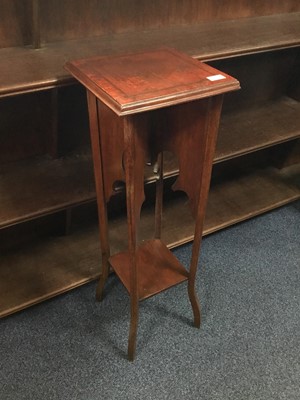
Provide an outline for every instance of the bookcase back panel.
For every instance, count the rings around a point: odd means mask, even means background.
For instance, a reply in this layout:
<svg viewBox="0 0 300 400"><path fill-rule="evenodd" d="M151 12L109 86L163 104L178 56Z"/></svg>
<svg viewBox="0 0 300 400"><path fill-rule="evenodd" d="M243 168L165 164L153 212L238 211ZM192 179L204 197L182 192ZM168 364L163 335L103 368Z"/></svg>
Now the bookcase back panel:
<svg viewBox="0 0 300 400"><path fill-rule="evenodd" d="M298 0L262 2L258 0L251 1L247 0L214 0L210 1L204 0L174 0L170 1L160 0L84 0L49 0L40 2L40 16L41 42L52 42L69 39L96 36L105 34L137 30L160 28L164 26L193 24L204 21L222 20L290 12L300 11L300 4Z"/></svg>
<svg viewBox="0 0 300 400"><path fill-rule="evenodd" d="M16 97L9 97L0 100L1 117L0 132L0 164L8 162L23 159L32 156L44 154L48 153L51 140L53 125L51 107L51 101L50 92L39 92Z"/></svg>
<svg viewBox="0 0 300 400"><path fill-rule="evenodd" d="M294 66L290 79L288 91L288 95L298 101L300 101L300 51L298 51L297 58L296 58Z"/></svg>
<svg viewBox="0 0 300 400"><path fill-rule="evenodd" d="M31 23L31 17L32 11L31 4L31 0L1 0L0 5L0 48L2 48L27 45L31 43L32 32Z"/></svg>

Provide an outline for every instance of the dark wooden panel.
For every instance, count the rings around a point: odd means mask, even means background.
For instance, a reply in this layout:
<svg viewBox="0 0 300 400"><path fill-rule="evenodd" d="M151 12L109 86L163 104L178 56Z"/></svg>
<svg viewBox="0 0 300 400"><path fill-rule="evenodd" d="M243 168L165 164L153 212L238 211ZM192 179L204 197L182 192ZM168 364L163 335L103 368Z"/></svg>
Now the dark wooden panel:
<svg viewBox="0 0 300 400"><path fill-rule="evenodd" d="M52 235L61 235L64 233L65 213L63 210L62 212L42 217L37 219L31 220L26 223L19 224L9 227L0 230L0 253L1 255L10 250L14 251L17 248L23 247L27 245L31 246L34 241L39 241L43 238L46 238Z"/></svg>
<svg viewBox="0 0 300 400"><path fill-rule="evenodd" d="M0 132L0 165L5 162L17 160L28 157L47 153L51 146L53 131L53 124L54 122L52 110L52 100L50 91L46 92L41 92L33 94L28 94L14 98L5 98L0 100L1 117Z"/></svg>
<svg viewBox="0 0 300 400"><path fill-rule="evenodd" d="M290 165L290 166L283 169L280 172L281 180L286 183L285 184L298 188L298 191L300 191L300 156L299 158L300 152L298 152L297 164ZM298 151L300 148L300 141L299 144Z"/></svg>
<svg viewBox="0 0 300 400"><path fill-rule="evenodd" d="M300 139L297 140L285 143L278 148L274 153L273 158L273 163L276 167L280 168L284 168L288 166L291 166L295 164L300 163Z"/></svg>
<svg viewBox="0 0 300 400"><path fill-rule="evenodd" d="M292 97L298 101L300 101L300 72L299 74L300 68L300 50L295 61L294 67L290 76L289 86L288 91L288 95Z"/></svg>
<svg viewBox="0 0 300 400"><path fill-rule="evenodd" d="M86 92L80 85L71 85L73 86L61 87L58 91L58 141L57 146L59 155L64 155L71 152L77 151L80 147L89 146L90 142L89 128L87 107Z"/></svg>
<svg viewBox="0 0 300 400"><path fill-rule="evenodd" d="M15 46L22 46L27 45L31 43L32 32L31 23L31 0L1 0L0 5L0 48Z"/></svg>
<svg viewBox="0 0 300 400"><path fill-rule="evenodd" d="M63 0L49 0L41 2L41 25L43 42L50 42L85 37L97 36L109 33L117 33L136 30L152 29L175 25L182 25L195 24L202 21L221 20L267 15L278 13L284 13L300 11L300 6L298 0L263 2L258 0L254 1L244 0L211 1L201 0L174 0L170 1L160 0L151 1L145 0Z"/></svg>
<svg viewBox="0 0 300 400"><path fill-rule="evenodd" d="M17 48L13 49L5 49L1 51L0 70L0 96L51 87L67 83L74 82L63 68L66 61L99 55L116 54L152 49L164 46L172 47L185 52L196 58L203 60L228 57L239 54L260 52L265 50L296 46L300 46L300 13L294 13L277 16L243 19L234 22L230 21L209 23L180 27L164 28L150 31L134 32L115 35L109 34L103 37L77 40L52 44L38 51L34 50Z"/></svg>

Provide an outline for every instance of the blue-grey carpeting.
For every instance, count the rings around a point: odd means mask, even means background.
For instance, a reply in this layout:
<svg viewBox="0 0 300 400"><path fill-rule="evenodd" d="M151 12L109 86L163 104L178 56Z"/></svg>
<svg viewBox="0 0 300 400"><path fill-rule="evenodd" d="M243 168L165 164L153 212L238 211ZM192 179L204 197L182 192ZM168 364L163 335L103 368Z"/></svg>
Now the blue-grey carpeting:
<svg viewBox="0 0 300 400"><path fill-rule="evenodd" d="M131 363L126 360L129 313L128 296L115 276L109 278L106 297L102 303L95 302L95 282L0 321L0 400L48 400L141 399L266 400L300 400L300 201L267 214L204 238L197 284L202 306L202 324L199 331L191 325L192 313L184 285L180 285L141 303L136 362ZM176 250L176 254L185 264L189 259L191 246L187 245Z"/></svg>

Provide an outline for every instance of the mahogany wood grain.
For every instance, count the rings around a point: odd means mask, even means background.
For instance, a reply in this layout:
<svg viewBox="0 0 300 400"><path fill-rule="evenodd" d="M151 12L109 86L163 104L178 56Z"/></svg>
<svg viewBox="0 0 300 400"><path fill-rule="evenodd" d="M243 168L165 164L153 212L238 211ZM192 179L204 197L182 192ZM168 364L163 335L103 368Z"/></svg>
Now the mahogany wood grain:
<svg viewBox="0 0 300 400"><path fill-rule="evenodd" d="M158 239L142 242L137 248L136 255L137 263L138 285L138 296L139 300L143 300L182 282L187 281L188 277L188 272L166 246L165 244ZM131 261L130 252L123 252L113 255L110 259L110 263L120 278L129 293L131 293L130 275Z"/></svg>
<svg viewBox="0 0 300 400"><path fill-rule="evenodd" d="M216 144L223 99L223 95L215 97L209 98L205 121L205 130L203 134L205 138L205 143L203 144L204 152L202 164L203 166L199 180L200 184L198 188L199 192L197 204L197 210L195 214L196 223L195 228L189 277L188 284L188 291L194 314L194 323L196 327L200 327L200 310L195 290L196 275L202 238L207 203L211 177L212 165Z"/></svg>
<svg viewBox="0 0 300 400"><path fill-rule="evenodd" d="M102 298L104 286L109 273L109 267L108 260L110 256L110 247L108 235L108 225L106 203L104 187L104 179L102 159L101 155L106 150L101 146L101 142L99 132L99 121L97 105L97 99L89 90L87 93L90 124L90 131L92 147L95 182L97 197L98 212L99 226L101 227L100 231L100 242L102 258L102 266L101 270L102 272L96 294L97 297L100 301Z"/></svg>
<svg viewBox="0 0 300 400"><path fill-rule="evenodd" d="M163 49L140 53L108 57L98 57L69 62L64 67L87 88L118 115L125 115L173 105L197 99L220 94L232 90L239 89L239 84L237 80L222 72L221 79L210 80L209 78L220 75L219 71L195 60L186 55L171 49Z"/></svg>
<svg viewBox="0 0 300 400"><path fill-rule="evenodd" d="M156 120L156 131L153 132L153 141L155 145L154 151L158 154L163 151L167 151L172 153L178 161L179 175L173 186L173 190L180 190L185 192L188 196L194 217L196 218L199 199L200 189L202 182L203 170L206 166L205 157L206 157L207 135L215 137L216 130L209 131L209 116L211 112L215 118L216 116L209 100L205 99L186 103L153 112L153 116Z"/></svg>
<svg viewBox="0 0 300 400"><path fill-rule="evenodd" d="M139 116L128 116L123 119L124 149L124 165L126 181L126 196L127 214L128 236L128 246L130 265L129 264L130 278L129 282L130 294L130 326L128 344L128 357L131 361L135 358L137 330L138 328L139 297L138 293L139 283L139 277L137 271L137 256L136 252L138 243L139 225L141 208L145 198L144 191L144 168L146 157L147 131L142 126L145 121ZM109 134L109 132L102 132L102 134Z"/></svg>
<svg viewBox="0 0 300 400"><path fill-rule="evenodd" d="M110 197L120 190L119 188L122 187L122 182L125 186L125 174L123 162L124 147L123 122L120 118L116 117L115 113L111 109L101 102L97 101L99 123L102 128L107 134L100 135L101 147L106 150L102 154L102 162L105 167L103 170L104 178L103 180L105 196L105 201L109 201Z"/></svg>
<svg viewBox="0 0 300 400"><path fill-rule="evenodd" d="M184 274L188 279L188 292L194 316L194 325L200 327L200 309L195 290L195 282L214 153L223 98L222 94L239 88L239 81L186 55L170 49L159 49L154 51L124 55L86 59L67 63L66 67L88 90L91 135L99 216L99 225L103 257L102 273L98 288L98 294L101 299L109 268L107 257L109 245L107 227L107 213L104 205L109 200L114 183L124 177L121 168L125 170L128 239L128 252L109 259L110 263L129 291L131 316L128 345L128 360L133 360L135 356L139 306L140 279L145 283L145 277L150 280L147 284L151 289L147 297L181 281L174 272L174 267L182 276L182 269L177 261L173 267L172 256L158 238L146 243L139 248L139 232L141 208L145 199L144 188L144 171L147 157L155 161L163 151L170 151L177 156L179 163L179 175L173 190L183 190L188 196L196 223L190 270ZM158 187L161 192L157 194L154 236L160 233L160 221L162 188ZM172 264L172 268L163 268L163 279L157 279L156 274L150 273L149 262L155 266ZM99 102L104 103L107 107L96 107L96 96ZM115 118L120 118L120 123L115 122ZM116 164L116 169L108 166ZM143 270L138 271L140 263ZM108 106L114 113L108 112ZM124 274L124 267L129 270ZM152 260L156 256L159 260Z"/></svg>

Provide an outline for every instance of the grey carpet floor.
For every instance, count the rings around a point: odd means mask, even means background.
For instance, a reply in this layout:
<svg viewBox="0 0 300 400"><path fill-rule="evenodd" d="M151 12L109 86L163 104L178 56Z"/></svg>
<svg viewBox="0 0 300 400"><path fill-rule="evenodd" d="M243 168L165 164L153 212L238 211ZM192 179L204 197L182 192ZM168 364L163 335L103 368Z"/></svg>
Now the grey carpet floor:
<svg viewBox="0 0 300 400"><path fill-rule="evenodd" d="M202 306L202 324L200 330L191 326L192 315L184 283L141 303L136 362L131 363L126 360L129 307L128 296L116 277L110 277L107 286L107 295L102 303L95 303L95 282L0 321L0 400L64 399L68 400L121 399L140 399L267 400L300 400L300 201L205 238L203 244L197 287ZM191 247L187 245L174 251L182 262L188 263Z"/></svg>

